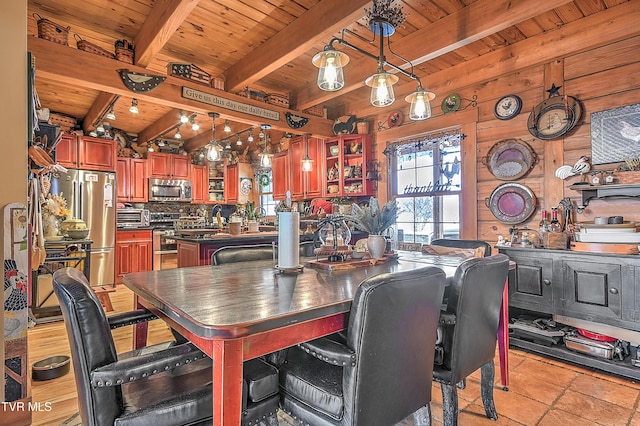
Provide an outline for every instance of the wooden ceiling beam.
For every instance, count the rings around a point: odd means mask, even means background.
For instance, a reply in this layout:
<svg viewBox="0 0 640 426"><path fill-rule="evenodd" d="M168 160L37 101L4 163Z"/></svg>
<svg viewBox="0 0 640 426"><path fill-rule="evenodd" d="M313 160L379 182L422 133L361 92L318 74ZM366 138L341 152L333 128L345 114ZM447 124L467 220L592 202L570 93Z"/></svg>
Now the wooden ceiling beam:
<svg viewBox="0 0 640 426"><path fill-rule="evenodd" d="M95 130L95 126L94 125L99 118L103 115L107 107L113 102L116 95L111 93L100 92L89 109L87 113L83 119L83 130L85 134L89 134L90 131Z"/></svg>
<svg viewBox="0 0 640 426"><path fill-rule="evenodd" d="M361 18L363 14L362 8L370 4L370 0L326 0L318 3L285 28L230 67L225 72L225 82L229 92L235 93L254 82L269 74L310 49L324 38L328 40L337 32Z"/></svg>
<svg viewBox="0 0 640 426"><path fill-rule="evenodd" d="M160 118L144 129L139 133L137 143L142 146L146 145L150 141L159 137L165 134L171 129L175 129L180 122L180 115L183 111L187 116L191 116L194 113L190 111L185 111L178 109L172 109Z"/></svg>
<svg viewBox="0 0 640 426"><path fill-rule="evenodd" d="M570 2L572 0L538 0L514 2L510 0L479 0L395 42L392 47L397 54L410 60L415 66L478 40L489 35L505 29L527 19L533 18L541 13ZM363 87L365 79L375 72L377 64L369 58L364 57L357 61L352 61L345 69L345 87L336 92L323 92L315 85L307 85L296 92L296 107L301 110L328 101L334 97ZM388 60L398 66L406 65L393 60L393 56L389 55ZM342 48L347 55L350 49ZM425 54L425 46L429 49ZM430 86L426 83L425 88ZM412 82L415 89L416 84Z"/></svg>
<svg viewBox="0 0 640 426"><path fill-rule="evenodd" d="M291 132L292 128L287 123L286 112L309 119L308 123L297 131L311 134L316 137L326 137L332 134L333 121L317 117L221 91L174 77L168 76L164 82L154 89L146 93L139 92L135 93L136 98L172 108L193 111L200 114L211 112L218 112L222 118L255 126L265 123L271 125L273 129ZM66 84L132 97L132 92L124 86L118 72L122 67L122 62L53 43L34 37L28 37L28 48L38 59L38 76ZM221 104L215 105L183 97L183 86L214 99L221 100ZM279 118L266 118L255 113L260 110L266 110L278 113ZM127 70L141 73L147 73L146 69L130 65ZM231 109L228 104L245 107L254 111L242 112L236 109ZM67 73L67 69L74 69L75 73Z"/></svg>
<svg viewBox="0 0 640 426"><path fill-rule="evenodd" d="M567 24L557 30L546 32L455 66L449 69L437 72L429 76L429 89L436 91L439 100L454 90L475 85L524 69L544 64L553 60L613 43L617 41L640 35L640 27L632 23L640 21L640 10L631 2L627 2L598 13ZM415 84L411 82L404 82L396 86L396 100L400 99L415 90ZM358 109L358 116L378 115L381 109L370 106ZM347 109L354 105L346 105Z"/></svg>
<svg viewBox="0 0 640 426"><path fill-rule="evenodd" d="M135 64L142 67L147 67L168 41L173 36L175 32L198 4L200 0L157 0L153 8L133 41L135 48Z"/></svg>

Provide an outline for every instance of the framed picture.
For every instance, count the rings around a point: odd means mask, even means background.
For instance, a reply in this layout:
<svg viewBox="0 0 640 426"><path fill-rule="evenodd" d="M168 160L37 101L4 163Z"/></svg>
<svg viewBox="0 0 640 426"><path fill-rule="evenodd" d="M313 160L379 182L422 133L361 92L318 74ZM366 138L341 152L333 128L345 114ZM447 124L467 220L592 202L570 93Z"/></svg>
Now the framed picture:
<svg viewBox="0 0 640 426"><path fill-rule="evenodd" d="M636 104L603 111L597 112L591 114L591 132L592 164L603 164L621 162L626 158L637 156L640 151L640 104Z"/></svg>
<svg viewBox="0 0 640 426"><path fill-rule="evenodd" d="M353 167L351 166L345 166L344 169L344 178L349 178L353 177Z"/></svg>

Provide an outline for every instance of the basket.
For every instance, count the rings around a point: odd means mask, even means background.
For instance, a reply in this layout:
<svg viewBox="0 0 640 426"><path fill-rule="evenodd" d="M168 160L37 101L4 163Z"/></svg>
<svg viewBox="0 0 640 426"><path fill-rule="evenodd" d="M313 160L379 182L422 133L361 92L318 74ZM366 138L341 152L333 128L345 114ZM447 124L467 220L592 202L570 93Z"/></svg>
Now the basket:
<svg viewBox="0 0 640 426"><path fill-rule="evenodd" d="M66 46L68 46L68 39L70 27L64 27L52 21L41 17L39 14L35 13L33 15L36 20L37 18L38 33L38 37L44 39Z"/></svg>
<svg viewBox="0 0 640 426"><path fill-rule="evenodd" d="M129 49L118 47L115 50L115 56L118 61L127 62L125 63L133 64L134 62L134 51L131 49Z"/></svg>
<svg viewBox="0 0 640 426"><path fill-rule="evenodd" d="M76 39L77 48L80 50L106 57L112 59L114 58L114 55L110 52L96 45L81 38L78 34L74 34L74 38Z"/></svg>
<svg viewBox="0 0 640 426"><path fill-rule="evenodd" d="M77 122L75 118L56 113L51 112L49 118L49 124L55 125L59 125L61 131L68 131L74 128Z"/></svg>

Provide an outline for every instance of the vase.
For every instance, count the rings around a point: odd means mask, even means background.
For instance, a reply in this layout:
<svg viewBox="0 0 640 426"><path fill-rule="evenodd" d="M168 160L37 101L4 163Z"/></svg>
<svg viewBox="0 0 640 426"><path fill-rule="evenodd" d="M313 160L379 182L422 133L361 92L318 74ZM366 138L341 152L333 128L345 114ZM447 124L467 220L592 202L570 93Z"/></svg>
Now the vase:
<svg viewBox="0 0 640 426"><path fill-rule="evenodd" d="M43 217L43 234L46 240L53 240L59 237L60 233L60 223L59 219L52 215L48 215Z"/></svg>
<svg viewBox="0 0 640 426"><path fill-rule="evenodd" d="M250 220L247 222L248 232L251 233L255 233L259 232L259 223L255 220Z"/></svg>
<svg viewBox="0 0 640 426"><path fill-rule="evenodd" d="M367 248L371 257L371 258L378 259L383 257L385 252L386 244L386 238L382 235L369 235L367 239Z"/></svg>

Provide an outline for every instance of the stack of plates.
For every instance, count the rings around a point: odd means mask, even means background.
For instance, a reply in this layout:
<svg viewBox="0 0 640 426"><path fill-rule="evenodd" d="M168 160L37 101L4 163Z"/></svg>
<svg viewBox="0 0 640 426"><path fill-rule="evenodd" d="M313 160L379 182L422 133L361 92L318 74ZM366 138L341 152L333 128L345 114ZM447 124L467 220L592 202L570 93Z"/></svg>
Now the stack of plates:
<svg viewBox="0 0 640 426"><path fill-rule="evenodd" d="M609 224L599 225L587 223L578 224L581 226L580 232L575 234L576 240L582 242L607 243L640 243L640 234L637 230L635 222L625 222L621 224Z"/></svg>

